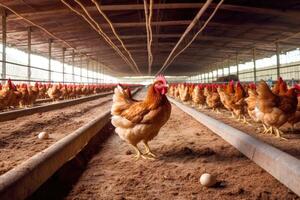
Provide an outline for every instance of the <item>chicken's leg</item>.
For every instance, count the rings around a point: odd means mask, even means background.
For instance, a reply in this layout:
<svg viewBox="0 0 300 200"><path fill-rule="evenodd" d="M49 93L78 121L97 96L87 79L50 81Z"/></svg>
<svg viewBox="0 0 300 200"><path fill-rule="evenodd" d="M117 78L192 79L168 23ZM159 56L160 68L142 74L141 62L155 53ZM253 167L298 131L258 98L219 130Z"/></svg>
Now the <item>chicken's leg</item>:
<svg viewBox="0 0 300 200"><path fill-rule="evenodd" d="M234 119L235 117L233 112L231 112L231 117L229 117Z"/></svg>
<svg viewBox="0 0 300 200"><path fill-rule="evenodd" d="M244 114L243 117L243 123L249 125L251 125L247 120Z"/></svg>
<svg viewBox="0 0 300 200"><path fill-rule="evenodd" d="M142 156L143 157L141 154L140 150L138 149L136 145L131 144L131 145L134 149L136 151L136 155L134 156L136 161L139 160L140 157Z"/></svg>
<svg viewBox="0 0 300 200"><path fill-rule="evenodd" d="M289 124L291 125L291 128L290 129L293 134L294 134L295 127L294 123Z"/></svg>
<svg viewBox="0 0 300 200"><path fill-rule="evenodd" d="M147 142L142 141L142 142L144 146L146 151L145 154L152 156L154 158L157 156L153 153L151 151L149 147Z"/></svg>
<svg viewBox="0 0 300 200"><path fill-rule="evenodd" d="M241 120L241 116L239 114L237 117L237 121L240 121Z"/></svg>
<svg viewBox="0 0 300 200"><path fill-rule="evenodd" d="M284 140L288 140L280 135L284 134L283 133L280 129L279 131L279 128L275 128L276 137Z"/></svg>
<svg viewBox="0 0 300 200"><path fill-rule="evenodd" d="M262 134L266 134L270 132L271 134L273 132L273 128L272 127L266 128L268 127L264 124L263 123L264 131L263 130Z"/></svg>

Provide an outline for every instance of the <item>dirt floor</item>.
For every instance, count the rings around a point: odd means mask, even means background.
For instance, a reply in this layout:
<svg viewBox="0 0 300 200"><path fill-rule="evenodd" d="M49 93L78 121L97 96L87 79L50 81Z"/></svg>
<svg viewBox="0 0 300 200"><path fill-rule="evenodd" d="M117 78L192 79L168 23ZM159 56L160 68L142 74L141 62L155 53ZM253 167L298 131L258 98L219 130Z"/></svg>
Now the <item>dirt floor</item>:
<svg viewBox="0 0 300 200"><path fill-rule="evenodd" d="M65 199L103 199L107 200L140 199L181 199L201 199L205 200L216 199L224 200L241 199L257 199L261 200L268 199L300 199L296 195L266 172L244 156L229 144L202 125L173 105L171 117L155 139L149 143L151 148L159 157L154 161L141 159L137 161L134 160L131 148L119 138L117 134L113 134L104 144L98 145L99 151L88 163L85 170L82 174ZM209 188L202 187L199 183L199 176L205 172L216 175L218 182L215 187Z"/></svg>
<svg viewBox="0 0 300 200"><path fill-rule="evenodd" d="M4 122L0 122L0 174L2 174L23 162L29 158L77 129L86 123L97 117L101 112L109 110L111 106L111 101L112 95L109 95L96 100L86 102L57 110L33 114L28 116L20 117L14 120ZM45 140L39 140L37 137L38 134L44 131L50 134L50 138Z"/></svg>
<svg viewBox="0 0 300 200"><path fill-rule="evenodd" d="M249 124L245 124L236 120L237 119L230 118L231 114L230 112L224 109L221 110L221 114L218 114L209 109L198 109L199 111L225 123L229 125L261 140L271 145L300 159L300 123L296 124L295 127L294 133L293 133L289 130L290 128L291 127L286 124L281 128L285 133L283 136L289 140L285 140L277 138L273 135L267 134L262 134L263 130L261 123L257 123L253 122L250 118L246 119L249 121L250 125Z"/></svg>

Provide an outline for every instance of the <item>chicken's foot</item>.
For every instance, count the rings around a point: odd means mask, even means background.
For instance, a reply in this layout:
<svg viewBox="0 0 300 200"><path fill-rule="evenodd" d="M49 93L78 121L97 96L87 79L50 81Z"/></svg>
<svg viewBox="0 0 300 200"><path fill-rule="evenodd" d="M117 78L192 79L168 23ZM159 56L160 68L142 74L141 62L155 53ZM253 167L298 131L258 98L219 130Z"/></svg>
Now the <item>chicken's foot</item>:
<svg viewBox="0 0 300 200"><path fill-rule="evenodd" d="M232 119L236 118L233 112L231 112L231 117L229 118L234 118Z"/></svg>
<svg viewBox="0 0 300 200"><path fill-rule="evenodd" d="M157 156L153 153L152 153L149 147L147 142L142 142L144 146L146 151L145 152L146 155L152 156L152 158L155 158Z"/></svg>
<svg viewBox="0 0 300 200"><path fill-rule="evenodd" d="M290 123L291 127L290 129L293 134L294 134L295 126L294 124L291 124Z"/></svg>
<svg viewBox="0 0 300 200"><path fill-rule="evenodd" d="M243 117L243 123L249 125L251 125L247 120L244 114Z"/></svg>
<svg viewBox="0 0 300 200"><path fill-rule="evenodd" d="M136 155L134 157L136 161L140 159L141 155L143 157L141 154L140 150L137 148L137 146L131 144L131 145L134 149L136 151Z"/></svg>
<svg viewBox="0 0 300 200"><path fill-rule="evenodd" d="M266 128L268 127L264 124L263 123L264 131L263 130L262 134L272 133L271 134L273 133L273 128L272 127Z"/></svg>
<svg viewBox="0 0 300 200"><path fill-rule="evenodd" d="M279 131L279 128L273 128L275 129L276 137L284 140L289 140L281 136L283 133L280 129Z"/></svg>

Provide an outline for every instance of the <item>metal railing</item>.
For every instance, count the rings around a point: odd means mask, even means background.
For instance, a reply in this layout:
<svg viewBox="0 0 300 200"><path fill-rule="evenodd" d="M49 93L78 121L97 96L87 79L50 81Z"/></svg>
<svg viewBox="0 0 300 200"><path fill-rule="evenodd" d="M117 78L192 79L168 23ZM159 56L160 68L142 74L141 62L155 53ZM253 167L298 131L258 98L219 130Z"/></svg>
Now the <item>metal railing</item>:
<svg viewBox="0 0 300 200"><path fill-rule="evenodd" d="M69 73L65 71L63 72L64 71L51 70L39 67L34 66L30 66L23 64L7 61L5 61L7 70L5 72L9 72L8 67L11 67L8 65L11 65L22 68L31 69L30 79L28 79L28 72L24 73L24 75L16 70L15 71L14 69L15 73L8 73L5 74L5 78L0 78L1 81L4 82L10 78L15 81L20 82L34 82L55 83L78 83L87 84L100 83L104 83L104 79L100 76L96 77L94 77L96 72L92 72L94 76L93 77L84 75L80 75L75 73ZM61 80L48 80L48 74L51 73L51 77L55 77L55 75L59 75L61 76ZM42 78L41 76L37 77L33 76L33 74L39 74L47 72L46 78ZM4 61L0 59L1 66L3 66ZM70 77L67 79L72 79L72 81L66 79L67 75L68 76ZM63 76L65 76L65 81L63 81ZM0 72L1 77L3 77L1 71ZM33 71L33 70L37 70L38 71Z"/></svg>
<svg viewBox="0 0 300 200"><path fill-rule="evenodd" d="M282 64L280 67L280 76L289 83L296 83L300 81L300 62L294 62L296 63ZM264 80L268 80L273 82L277 80L277 70L276 66L271 66L269 67L256 69L256 80L258 81L262 79ZM239 71L239 80L242 82L254 82L254 70L248 69L247 70L243 70ZM189 82L200 83L200 82L205 83L215 82L217 81L217 77L211 77L207 78L197 78L191 79L185 82ZM226 74L222 76L219 75L218 78L224 77L228 77L230 75ZM235 73L230 73L231 76L232 75L237 75L236 71Z"/></svg>

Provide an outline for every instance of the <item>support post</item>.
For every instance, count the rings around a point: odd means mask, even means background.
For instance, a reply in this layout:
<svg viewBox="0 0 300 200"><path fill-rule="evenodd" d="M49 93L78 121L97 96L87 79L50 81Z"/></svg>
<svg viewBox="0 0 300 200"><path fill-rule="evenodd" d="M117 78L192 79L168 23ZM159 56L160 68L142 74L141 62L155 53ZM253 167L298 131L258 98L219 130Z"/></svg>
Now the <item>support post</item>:
<svg viewBox="0 0 300 200"><path fill-rule="evenodd" d="M74 63L75 57L75 53L73 49L72 52L72 81L74 84L75 80L75 73L74 69L75 61Z"/></svg>
<svg viewBox="0 0 300 200"><path fill-rule="evenodd" d="M252 51L253 55L253 63L254 69L253 67L254 77L254 82L255 84L257 80L256 79L256 50L254 47Z"/></svg>
<svg viewBox="0 0 300 200"><path fill-rule="evenodd" d="M224 67L222 67L222 77L226 76L225 75L224 71Z"/></svg>
<svg viewBox="0 0 300 200"><path fill-rule="evenodd" d="M2 46L3 44L2 49L2 74L1 78L4 79L6 79L7 78L6 73L6 48L7 32L7 14L5 10L6 9L2 9ZM5 82L5 80L2 80L3 85Z"/></svg>
<svg viewBox="0 0 300 200"><path fill-rule="evenodd" d="M230 63L228 59L228 75L229 77L231 73L230 70Z"/></svg>
<svg viewBox="0 0 300 200"><path fill-rule="evenodd" d="M80 55L80 81L82 85L82 55Z"/></svg>
<svg viewBox="0 0 300 200"><path fill-rule="evenodd" d="M93 83L96 83L96 62L93 62Z"/></svg>
<svg viewBox="0 0 300 200"><path fill-rule="evenodd" d="M87 71L86 75L87 79L87 83L89 83L89 60L87 58L87 62L86 73Z"/></svg>
<svg viewBox="0 0 300 200"><path fill-rule="evenodd" d="M65 54L66 48L63 48L62 51L62 67L63 81L62 81L64 84L65 80Z"/></svg>
<svg viewBox="0 0 300 200"><path fill-rule="evenodd" d="M274 43L276 44L276 59L277 63L276 67L277 75L276 73L278 79L280 76L280 54L279 43L278 42Z"/></svg>
<svg viewBox="0 0 300 200"><path fill-rule="evenodd" d="M31 27L28 27L27 32L27 37L28 35L27 40L28 38L27 43L27 52L28 50L27 54L28 58L27 67L28 65L27 70L27 75L28 83L30 83L31 77L31 31L32 33Z"/></svg>
<svg viewBox="0 0 300 200"><path fill-rule="evenodd" d="M98 57L97 68L97 83L99 83L99 78L100 72L99 74L100 68L99 58Z"/></svg>
<svg viewBox="0 0 300 200"><path fill-rule="evenodd" d="M239 64L238 57L238 53L236 53L236 59L237 73L237 78L239 81Z"/></svg>
<svg viewBox="0 0 300 200"><path fill-rule="evenodd" d="M101 69L101 81L103 85L104 82L104 76L103 71L103 67L99 68Z"/></svg>
<svg viewBox="0 0 300 200"><path fill-rule="evenodd" d="M90 65L89 60L88 58L86 61L86 78L88 84L89 82L89 63Z"/></svg>
<svg viewBox="0 0 300 200"><path fill-rule="evenodd" d="M210 72L208 72L208 83L212 82L209 80L211 79L210 76Z"/></svg>
<svg viewBox="0 0 300 200"><path fill-rule="evenodd" d="M208 75L210 75L208 71L207 76L207 82L210 83L210 76Z"/></svg>
<svg viewBox="0 0 300 200"><path fill-rule="evenodd" d="M51 58L52 54L51 56L52 52L52 39L49 39L48 44L49 44L48 47L49 48L48 51L48 81L51 82Z"/></svg>

